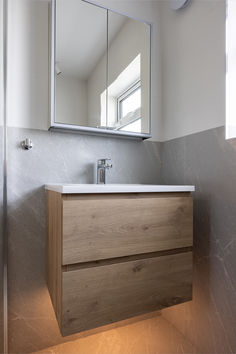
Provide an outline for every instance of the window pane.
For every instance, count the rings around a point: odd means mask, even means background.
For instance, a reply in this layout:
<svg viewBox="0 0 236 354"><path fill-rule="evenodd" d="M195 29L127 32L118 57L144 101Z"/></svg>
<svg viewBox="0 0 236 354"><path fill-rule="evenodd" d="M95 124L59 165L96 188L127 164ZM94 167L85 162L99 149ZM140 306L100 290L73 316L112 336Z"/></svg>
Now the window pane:
<svg viewBox="0 0 236 354"><path fill-rule="evenodd" d="M122 117L126 116L128 113L132 112L141 107L141 88L139 88L136 90L128 96L128 97L121 101L121 107Z"/></svg>
<svg viewBox="0 0 236 354"><path fill-rule="evenodd" d="M141 133L141 119L139 119L131 123L120 129L122 131L132 132Z"/></svg>

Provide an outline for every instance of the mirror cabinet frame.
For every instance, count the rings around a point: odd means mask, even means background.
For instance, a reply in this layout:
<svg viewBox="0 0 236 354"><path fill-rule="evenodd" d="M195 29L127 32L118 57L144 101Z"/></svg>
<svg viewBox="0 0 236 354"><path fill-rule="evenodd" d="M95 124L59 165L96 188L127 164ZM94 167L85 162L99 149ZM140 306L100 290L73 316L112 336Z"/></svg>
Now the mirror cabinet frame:
<svg viewBox="0 0 236 354"><path fill-rule="evenodd" d="M49 64L50 72L49 78L50 84L50 115L49 130L63 130L76 131L82 133L86 133L90 135L107 135L119 137L125 137L134 138L147 139L152 137L152 25L150 22L139 19L111 9L100 5L91 1L83 0L79 0L87 3L101 8L105 10L125 16L131 19L139 21L149 26L150 32L150 68L149 72L150 78L149 113L149 133L140 133L121 131L113 130L102 128L89 127L63 123L59 123L55 121L55 68L56 46L56 0L51 0L50 5L50 26L49 24L50 30L50 59L49 57L50 65ZM109 60L106 62L107 67L107 71L109 67ZM107 57L109 55L107 52ZM108 83L106 83L107 88ZM107 29L108 32L108 26Z"/></svg>

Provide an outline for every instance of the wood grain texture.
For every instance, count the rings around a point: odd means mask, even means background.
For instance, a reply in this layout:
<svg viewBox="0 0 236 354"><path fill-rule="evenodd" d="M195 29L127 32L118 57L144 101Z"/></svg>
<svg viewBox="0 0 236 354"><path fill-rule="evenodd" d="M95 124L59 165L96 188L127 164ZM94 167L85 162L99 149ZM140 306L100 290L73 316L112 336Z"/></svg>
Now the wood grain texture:
<svg viewBox="0 0 236 354"><path fill-rule="evenodd" d="M187 197L191 196L191 192L154 192L142 193L144 192L139 193L135 192L137 193L107 193L101 194L103 193L75 194L63 194L62 196L64 200L93 200L97 199L101 200L106 199L125 199L130 198L128 199L147 198L156 198L177 197Z"/></svg>
<svg viewBox="0 0 236 354"><path fill-rule="evenodd" d="M54 310L60 327L61 325L61 308L62 286L62 273L61 269L62 255L62 201L61 194L51 191L47 191L47 234L47 273L46 275L47 279L47 283Z"/></svg>
<svg viewBox="0 0 236 354"><path fill-rule="evenodd" d="M177 248L192 246L192 218L193 216L191 195L185 193L172 196L168 193L165 197L165 193L157 193L149 194L143 193L134 195L106 195L83 197L63 197L63 265L109 258L120 257L129 255L153 252Z"/></svg>
<svg viewBox="0 0 236 354"><path fill-rule="evenodd" d="M191 300L192 296L192 252L187 252L179 254L159 257L103 266L67 272L63 272L62 327L62 334L66 335L107 324L127 318L160 309L169 306Z"/></svg>

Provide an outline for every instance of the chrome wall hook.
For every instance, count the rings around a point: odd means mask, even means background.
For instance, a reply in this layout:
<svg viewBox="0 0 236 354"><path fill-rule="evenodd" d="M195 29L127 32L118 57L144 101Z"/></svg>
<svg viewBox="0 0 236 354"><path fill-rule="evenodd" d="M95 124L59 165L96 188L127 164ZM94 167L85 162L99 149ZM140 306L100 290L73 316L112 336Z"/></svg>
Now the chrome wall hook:
<svg viewBox="0 0 236 354"><path fill-rule="evenodd" d="M32 149L33 145L32 141L30 140L32 139L27 138L23 141L22 141L21 145L23 149L28 150Z"/></svg>

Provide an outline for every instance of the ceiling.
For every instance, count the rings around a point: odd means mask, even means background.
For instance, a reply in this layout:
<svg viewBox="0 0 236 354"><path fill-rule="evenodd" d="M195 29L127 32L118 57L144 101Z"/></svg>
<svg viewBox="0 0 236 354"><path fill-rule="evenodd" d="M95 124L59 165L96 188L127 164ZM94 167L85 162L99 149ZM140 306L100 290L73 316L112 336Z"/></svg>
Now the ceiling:
<svg viewBox="0 0 236 354"><path fill-rule="evenodd" d="M60 70L66 75L77 76L78 78L86 80L89 76L101 58L105 53L107 46L107 10L80 0L57 0L56 11L56 61ZM109 27L109 41L111 41L127 19L127 17L109 11Z"/></svg>

